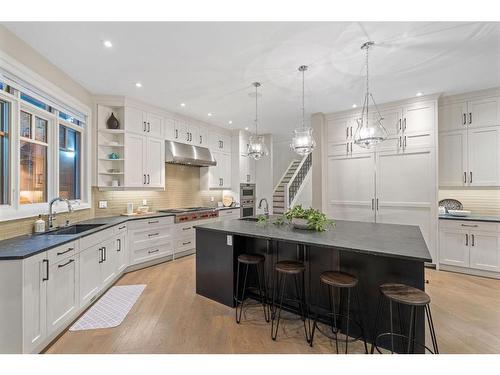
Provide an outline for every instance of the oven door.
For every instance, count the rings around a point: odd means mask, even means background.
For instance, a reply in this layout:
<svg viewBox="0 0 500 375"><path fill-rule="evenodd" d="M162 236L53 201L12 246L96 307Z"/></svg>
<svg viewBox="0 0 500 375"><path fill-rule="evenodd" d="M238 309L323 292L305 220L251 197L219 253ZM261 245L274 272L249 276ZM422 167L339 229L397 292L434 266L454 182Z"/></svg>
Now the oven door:
<svg viewBox="0 0 500 375"><path fill-rule="evenodd" d="M245 217L249 217L254 216L254 207L252 206L242 206L240 209L240 215L242 218Z"/></svg>
<svg viewBox="0 0 500 375"><path fill-rule="evenodd" d="M255 189L252 187L242 187L240 191L241 197L248 198L253 198L255 193Z"/></svg>

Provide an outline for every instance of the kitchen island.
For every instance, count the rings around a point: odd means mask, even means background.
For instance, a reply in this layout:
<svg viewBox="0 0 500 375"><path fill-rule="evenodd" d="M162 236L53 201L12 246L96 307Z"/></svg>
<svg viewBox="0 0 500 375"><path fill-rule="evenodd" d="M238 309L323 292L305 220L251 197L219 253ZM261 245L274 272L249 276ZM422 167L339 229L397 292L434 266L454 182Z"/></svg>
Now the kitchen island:
<svg viewBox="0 0 500 375"><path fill-rule="evenodd" d="M379 295L379 285L383 283L403 283L424 290L424 263L433 261L419 227L414 226L342 221L336 221L336 226L325 232L317 232L294 229L288 225L262 224L249 219L241 219L196 226L196 293L226 305L234 307L233 297L236 283L237 258L239 254L251 252L265 254L268 279L265 284L271 291L272 285L272 271L275 263L279 260L291 259L304 261L306 268L305 287L311 316L328 311L328 298L327 289L319 283L319 274L328 270L337 270L355 275L359 281L358 285L361 307L361 318L369 343L372 337ZM416 328L416 339L420 342L424 342L425 332L424 317L422 313L417 315ZM383 312L380 327L382 331L388 331L390 325L387 308ZM409 309L401 308L401 314L404 327L408 327L409 317ZM354 327L350 332L354 337L358 333ZM295 309L291 306L286 306L290 311Z"/></svg>

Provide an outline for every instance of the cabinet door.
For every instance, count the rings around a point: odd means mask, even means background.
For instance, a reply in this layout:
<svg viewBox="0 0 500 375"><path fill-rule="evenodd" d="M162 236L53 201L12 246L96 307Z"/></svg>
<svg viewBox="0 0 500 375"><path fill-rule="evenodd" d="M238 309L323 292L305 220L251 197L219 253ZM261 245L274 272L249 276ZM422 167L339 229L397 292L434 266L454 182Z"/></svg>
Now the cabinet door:
<svg viewBox="0 0 500 375"><path fill-rule="evenodd" d="M249 166L250 160L248 156L243 154L242 153L239 157L239 167L240 183L250 183L250 179Z"/></svg>
<svg viewBox="0 0 500 375"><path fill-rule="evenodd" d="M194 145L195 144L201 147L208 147L208 132L206 127L200 126L197 130L197 132Z"/></svg>
<svg viewBox="0 0 500 375"><path fill-rule="evenodd" d="M208 187L211 188L220 188L221 186L221 180L220 171L222 167L223 160L222 159L222 153L217 151L212 151L212 154L216 162L216 164L217 165L208 167Z"/></svg>
<svg viewBox="0 0 500 375"><path fill-rule="evenodd" d="M468 175L469 181L469 185L474 186L500 186L500 127L488 127L486 128L469 128L468 133L468 162L469 170Z"/></svg>
<svg viewBox="0 0 500 375"><path fill-rule="evenodd" d="M222 161L221 165L221 169L219 169L219 173L222 180L222 184L221 187L228 189L232 188L231 187L231 155L227 153L222 153L220 157L221 162Z"/></svg>
<svg viewBox="0 0 500 375"><path fill-rule="evenodd" d="M195 145L199 145L198 132L198 127L195 126L191 124L189 124L187 128L187 143Z"/></svg>
<svg viewBox="0 0 500 375"><path fill-rule="evenodd" d="M117 275L118 271L118 254L116 251L116 239L112 239L111 241L108 241L102 245L103 250L102 253L100 266L101 268L101 284L104 288L111 283Z"/></svg>
<svg viewBox="0 0 500 375"><path fill-rule="evenodd" d="M382 120L381 122L388 134L388 137L391 138L395 137L402 129L402 110L399 108L390 110L386 110L381 112Z"/></svg>
<svg viewBox="0 0 500 375"><path fill-rule="evenodd" d="M79 288L79 278L78 257L73 256L60 261L50 267L50 277L47 286L47 330L49 335L61 328L73 318L75 313L79 307L79 300L78 296Z"/></svg>
<svg viewBox="0 0 500 375"><path fill-rule="evenodd" d="M248 158L248 167L249 183L256 183L256 162L254 159L250 158Z"/></svg>
<svg viewBox="0 0 500 375"><path fill-rule="evenodd" d="M469 267L469 246L470 236L467 231L461 231L443 228L441 228L439 234L439 262L443 264L462 267Z"/></svg>
<svg viewBox="0 0 500 375"><path fill-rule="evenodd" d="M146 150L147 156L145 160L144 170L148 172L147 173L146 186L151 187L165 187L164 180L165 161L164 150L164 143L162 139L148 137Z"/></svg>
<svg viewBox="0 0 500 375"><path fill-rule="evenodd" d="M227 135L221 135L222 148L221 148L223 152L230 153L231 151L231 137Z"/></svg>
<svg viewBox="0 0 500 375"><path fill-rule="evenodd" d="M402 130L404 134L419 134L433 132L435 127L435 102L424 102L422 103L418 103L408 106L403 109L403 119Z"/></svg>
<svg viewBox="0 0 500 375"><path fill-rule="evenodd" d="M327 127L326 125L327 135L327 139L329 143L337 143L350 141L353 137L356 130L357 126L356 118L351 116L346 118L327 121Z"/></svg>
<svg viewBox="0 0 500 375"><path fill-rule="evenodd" d="M448 132L439 134L439 186L466 186L468 181L467 173L468 169L467 162L467 130L458 130L460 131Z"/></svg>
<svg viewBox="0 0 500 375"><path fill-rule="evenodd" d="M147 137L143 135L131 134L125 134L125 153L124 172L125 174L124 179L126 187L142 187L146 182L146 174L144 170L145 149L145 145Z"/></svg>
<svg viewBox="0 0 500 375"><path fill-rule="evenodd" d="M220 151L220 152L224 151L224 136L220 134L216 133L210 133L209 137L210 141L210 149L213 151Z"/></svg>
<svg viewBox="0 0 500 375"><path fill-rule="evenodd" d="M328 180L327 185L327 197L328 203L327 216L334 219L373 222L375 218L374 206L375 188L375 167L374 154L365 154L363 155L356 155L348 158L340 157L332 157L328 158L327 171Z"/></svg>
<svg viewBox="0 0 500 375"><path fill-rule="evenodd" d="M128 265L129 263L129 253L128 249L129 249L127 241L127 235L128 234L124 233L117 238L115 242L115 247L114 251L118 252L117 253L117 269L120 274Z"/></svg>
<svg viewBox="0 0 500 375"><path fill-rule="evenodd" d="M24 259L23 262L23 352L28 353L33 352L38 345L40 345L47 335L46 330L46 325L47 279L50 279L50 270L46 252Z"/></svg>
<svg viewBox="0 0 500 375"><path fill-rule="evenodd" d="M500 271L500 238L497 233L477 232L471 232L470 245L470 267L472 268L491 271Z"/></svg>
<svg viewBox="0 0 500 375"><path fill-rule="evenodd" d="M102 253L100 245L96 245L80 252L79 259L79 273L80 277L79 282L79 291L80 307L82 307L94 299L101 289L101 269Z"/></svg>
<svg viewBox="0 0 500 375"><path fill-rule="evenodd" d="M177 142L186 143L187 139L187 129L186 125L184 121L179 119L175 119L174 122L174 138L173 140Z"/></svg>
<svg viewBox="0 0 500 375"><path fill-rule="evenodd" d="M467 102L460 102L444 105L439 107L438 112L438 128L439 132L448 131L453 131L465 128L468 122L467 113Z"/></svg>
<svg viewBox="0 0 500 375"><path fill-rule="evenodd" d="M491 97L493 98L489 98L471 101L468 102L468 123L470 127L478 127L495 126L500 125L500 98L496 97Z"/></svg>
<svg viewBox="0 0 500 375"><path fill-rule="evenodd" d="M162 117L148 112L147 117L147 132L148 136L158 138L162 138L163 136L163 121Z"/></svg>
<svg viewBox="0 0 500 375"><path fill-rule="evenodd" d="M175 122L174 120L170 118L166 118L163 123L163 136L165 140L174 141L176 141L175 136Z"/></svg>
<svg viewBox="0 0 500 375"><path fill-rule="evenodd" d="M145 134L147 127L147 123L146 125L147 120L144 111L131 107L125 107L125 130L128 132L132 132L138 134Z"/></svg>

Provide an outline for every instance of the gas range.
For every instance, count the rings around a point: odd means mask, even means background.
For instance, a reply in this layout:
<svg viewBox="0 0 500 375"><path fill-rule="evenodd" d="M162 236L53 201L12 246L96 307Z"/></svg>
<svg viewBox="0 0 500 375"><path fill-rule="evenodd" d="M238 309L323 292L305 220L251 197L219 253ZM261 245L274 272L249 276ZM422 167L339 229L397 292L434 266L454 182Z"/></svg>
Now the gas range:
<svg viewBox="0 0 500 375"><path fill-rule="evenodd" d="M219 212L215 209L210 207L188 207L186 208L177 208L171 209L159 210L159 212L173 214L175 215L175 222L177 223L190 221L207 219L219 217Z"/></svg>

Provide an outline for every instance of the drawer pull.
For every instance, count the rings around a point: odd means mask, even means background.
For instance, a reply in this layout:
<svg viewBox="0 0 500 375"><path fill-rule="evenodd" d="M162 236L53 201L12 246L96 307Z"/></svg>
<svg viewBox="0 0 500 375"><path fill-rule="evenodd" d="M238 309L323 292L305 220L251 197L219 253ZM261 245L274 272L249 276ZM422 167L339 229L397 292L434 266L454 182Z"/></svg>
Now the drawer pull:
<svg viewBox="0 0 500 375"><path fill-rule="evenodd" d="M69 261L63 264L58 265L58 268L62 268L74 262L74 259L70 259Z"/></svg>
<svg viewBox="0 0 500 375"><path fill-rule="evenodd" d="M148 234L148 237L158 236L159 235L158 231L157 233L154 233Z"/></svg>
<svg viewBox="0 0 500 375"><path fill-rule="evenodd" d="M479 226L477 224L471 225L465 224L461 224L462 227L471 227L475 228Z"/></svg>
<svg viewBox="0 0 500 375"><path fill-rule="evenodd" d="M45 259L42 262L46 264L46 276L44 277L42 277L42 281L48 281L49 279L49 260Z"/></svg>
<svg viewBox="0 0 500 375"><path fill-rule="evenodd" d="M474 234L471 234L471 246L473 246L474 248L475 244L475 238Z"/></svg>
<svg viewBox="0 0 500 375"><path fill-rule="evenodd" d="M160 249L157 249L153 250L149 250L148 253L149 254L155 253L160 251L158 250Z"/></svg>
<svg viewBox="0 0 500 375"><path fill-rule="evenodd" d="M68 249L62 252L58 252L56 253L58 257L59 256L62 255L71 251L75 249L73 247L69 247Z"/></svg>
<svg viewBox="0 0 500 375"><path fill-rule="evenodd" d="M126 228L125 224L124 226L117 228L120 230L121 230Z"/></svg>
<svg viewBox="0 0 500 375"><path fill-rule="evenodd" d="M148 224L152 224L159 223L159 221L157 220L153 220L155 221L148 221Z"/></svg>
<svg viewBox="0 0 500 375"><path fill-rule="evenodd" d="M187 242L183 242L182 244L184 245L191 244L191 241Z"/></svg>
<svg viewBox="0 0 500 375"><path fill-rule="evenodd" d="M466 241L465 245L468 246L469 245L468 238L469 240L468 234L465 234Z"/></svg>
<svg viewBox="0 0 500 375"><path fill-rule="evenodd" d="M183 231L188 230L193 228L191 227L186 227L182 228Z"/></svg>

